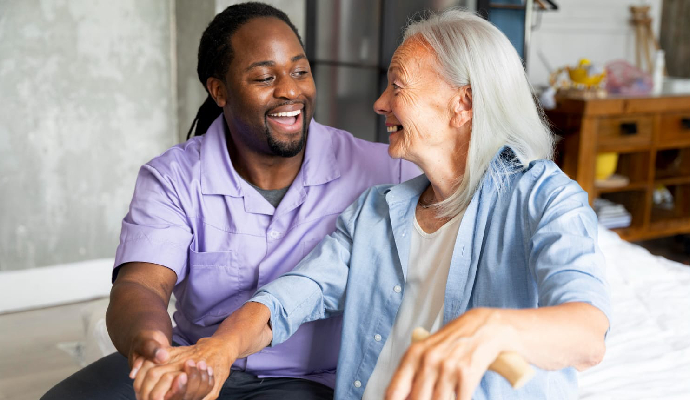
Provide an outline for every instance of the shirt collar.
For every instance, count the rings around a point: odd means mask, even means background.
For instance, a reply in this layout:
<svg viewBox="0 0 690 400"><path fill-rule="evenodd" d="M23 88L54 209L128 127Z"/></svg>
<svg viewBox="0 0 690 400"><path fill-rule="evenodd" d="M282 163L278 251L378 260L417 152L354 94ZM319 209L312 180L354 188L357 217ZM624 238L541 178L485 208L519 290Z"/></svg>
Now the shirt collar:
<svg viewBox="0 0 690 400"><path fill-rule="evenodd" d="M421 194L428 186L431 183L424 173L419 176L404 182L400 184L389 187L383 187L382 190L388 204L392 206L393 204L401 202L406 202L414 198L418 198Z"/></svg>
<svg viewBox="0 0 690 400"><path fill-rule="evenodd" d="M238 197L243 196L241 183L242 179L233 167L227 149L224 120L222 113L211 125L202 140L200 151L201 179L201 193L206 194L217 194ZM324 184L340 177L340 172L337 162L336 152L330 132L322 125L312 120L309 127L304 161L295 181L301 180L302 185L307 186Z"/></svg>

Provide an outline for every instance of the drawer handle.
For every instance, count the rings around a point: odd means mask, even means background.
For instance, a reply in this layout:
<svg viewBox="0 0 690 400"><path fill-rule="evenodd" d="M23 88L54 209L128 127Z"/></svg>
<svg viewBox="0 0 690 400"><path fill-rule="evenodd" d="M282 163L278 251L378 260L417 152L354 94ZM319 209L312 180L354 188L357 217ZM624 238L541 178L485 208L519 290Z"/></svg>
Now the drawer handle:
<svg viewBox="0 0 690 400"><path fill-rule="evenodd" d="M621 133L628 136L630 135L634 135L638 133L637 124L636 122L632 122L628 123L621 123L620 126Z"/></svg>
<svg viewBox="0 0 690 400"><path fill-rule="evenodd" d="M681 125L683 129L690 129L690 118L682 118L681 121Z"/></svg>

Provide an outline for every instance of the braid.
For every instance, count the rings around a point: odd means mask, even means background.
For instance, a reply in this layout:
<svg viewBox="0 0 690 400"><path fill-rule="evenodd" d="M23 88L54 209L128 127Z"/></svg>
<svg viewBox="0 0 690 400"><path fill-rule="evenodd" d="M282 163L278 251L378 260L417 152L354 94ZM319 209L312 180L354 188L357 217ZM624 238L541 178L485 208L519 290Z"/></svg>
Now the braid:
<svg viewBox="0 0 690 400"><path fill-rule="evenodd" d="M297 36L300 43L304 48L300 35L285 13L271 6L256 2L248 2L229 6L222 12L215 16L202 35L199 47L197 72L199 80L206 90L206 82L208 78L213 77L224 80L233 55L233 50L231 44L231 37L240 27L254 18L265 17L272 17L277 18L286 23ZM202 135L206 132L212 123L222 112L222 108L217 106L210 93L198 111L188 132L188 139L194 130L194 136Z"/></svg>
<svg viewBox="0 0 690 400"><path fill-rule="evenodd" d="M198 136L204 134L208 129L212 123L222 112L222 108L217 105L212 97L208 95L204 103L200 107L187 134L187 139L190 139L194 130L194 136Z"/></svg>

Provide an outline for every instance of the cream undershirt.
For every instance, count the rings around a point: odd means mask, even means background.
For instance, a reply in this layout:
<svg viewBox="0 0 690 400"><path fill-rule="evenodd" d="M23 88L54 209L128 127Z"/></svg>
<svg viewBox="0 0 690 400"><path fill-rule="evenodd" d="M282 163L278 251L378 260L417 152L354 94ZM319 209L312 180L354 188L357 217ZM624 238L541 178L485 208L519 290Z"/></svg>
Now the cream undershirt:
<svg viewBox="0 0 690 400"><path fill-rule="evenodd" d="M463 212L449 221L435 232L427 233L423 231L415 216L413 233L411 237L411 246L403 299L391 331L378 358L377 363L365 389L363 400L380 400L384 398L385 392L393 374L397 368L402 357L411 343L411 335L414 328L420 326L432 333L437 331L443 323L445 289L452 256Z"/></svg>

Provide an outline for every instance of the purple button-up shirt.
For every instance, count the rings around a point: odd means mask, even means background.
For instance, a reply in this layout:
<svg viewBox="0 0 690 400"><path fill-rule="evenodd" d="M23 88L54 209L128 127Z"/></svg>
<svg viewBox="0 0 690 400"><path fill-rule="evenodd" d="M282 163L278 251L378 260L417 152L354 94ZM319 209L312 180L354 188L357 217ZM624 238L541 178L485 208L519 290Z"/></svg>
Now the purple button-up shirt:
<svg viewBox="0 0 690 400"><path fill-rule="evenodd" d="M181 344L195 344L199 338L211 336L223 320L250 298L257 289L292 269L321 239L334 230L337 216L366 189L376 184L399 183L420 174L419 169L411 163L391 159L387 153L387 146L354 138L350 133L310 122L305 158L298 174L276 209L235 172L226 147L225 126L221 116L212 124L207 133L172 148L143 166L140 170L129 212L124 219L114 267L129 262L147 262L166 266L178 274L174 293L177 299L173 340ZM259 376L304 377L333 387L341 333L341 316L306 323L286 342L237 361L233 366Z"/></svg>

